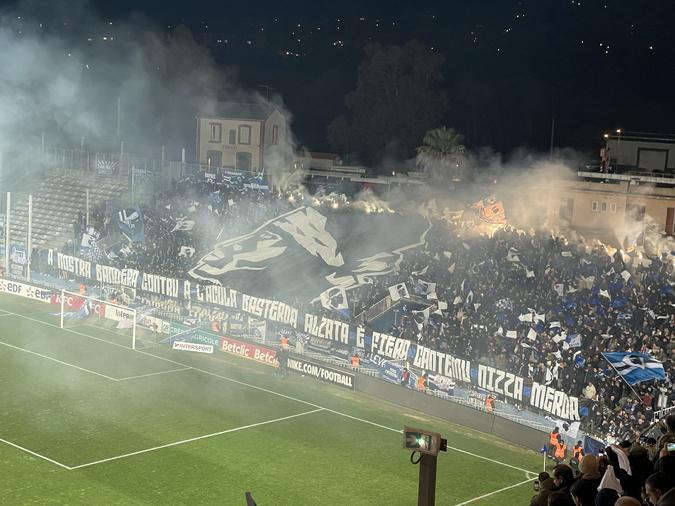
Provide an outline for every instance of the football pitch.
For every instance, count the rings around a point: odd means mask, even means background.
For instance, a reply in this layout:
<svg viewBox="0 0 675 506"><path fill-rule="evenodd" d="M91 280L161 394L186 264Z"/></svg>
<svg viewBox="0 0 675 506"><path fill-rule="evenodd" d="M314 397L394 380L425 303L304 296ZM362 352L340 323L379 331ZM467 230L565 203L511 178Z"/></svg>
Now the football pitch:
<svg viewBox="0 0 675 506"><path fill-rule="evenodd" d="M272 368L223 353L208 355L172 350L165 346L141 351L132 351L130 337L83 323L62 330L58 326L57 307L0 293L0 467L2 504L133 505L245 505L244 491L251 491L259 506L302 505L416 505L418 468L410 463L410 453L402 448L401 428L406 424L440 432L448 441L448 452L438 456L437 505L526 505L534 493L531 484L542 464L540 455L483 434L364 395L294 375L282 379L274 376Z"/></svg>

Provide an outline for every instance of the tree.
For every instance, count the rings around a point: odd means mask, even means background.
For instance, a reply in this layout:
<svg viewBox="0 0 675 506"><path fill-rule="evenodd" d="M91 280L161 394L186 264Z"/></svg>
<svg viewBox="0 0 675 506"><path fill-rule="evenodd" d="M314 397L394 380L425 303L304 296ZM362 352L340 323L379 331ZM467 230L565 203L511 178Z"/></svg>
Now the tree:
<svg viewBox="0 0 675 506"><path fill-rule="evenodd" d="M444 126L426 132L421 146L417 147L417 164L434 177L446 178L448 174L455 180L461 179L462 163L463 156L466 150L463 144L465 137L453 128L447 128Z"/></svg>
<svg viewBox="0 0 675 506"><path fill-rule="evenodd" d="M366 163L376 163L385 155L400 159L410 158L426 131L439 123L445 114L447 103L446 96L435 88L443 79L441 68L444 62L443 56L433 52L418 41L411 41L402 46L383 46L378 43L369 44L364 48L365 56L359 68L356 89L348 94L344 100L349 113L333 121L328 128L328 137L333 149L357 156Z"/></svg>

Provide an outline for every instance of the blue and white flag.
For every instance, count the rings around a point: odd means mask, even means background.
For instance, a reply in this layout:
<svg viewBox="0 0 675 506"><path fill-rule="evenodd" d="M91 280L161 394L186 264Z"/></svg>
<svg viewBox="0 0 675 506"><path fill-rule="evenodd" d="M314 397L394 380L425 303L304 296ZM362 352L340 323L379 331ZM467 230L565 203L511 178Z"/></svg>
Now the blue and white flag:
<svg viewBox="0 0 675 506"><path fill-rule="evenodd" d="M118 226L123 235L131 242L144 242L144 222L143 215L138 204L130 208L121 209L118 213Z"/></svg>
<svg viewBox="0 0 675 506"><path fill-rule="evenodd" d="M107 258L112 260L116 259L130 255L132 251L128 242L124 240L114 244L105 250L105 254Z"/></svg>
<svg viewBox="0 0 675 506"><path fill-rule="evenodd" d="M80 245L80 252L84 257L93 261L99 261L103 253L97 242L100 236L100 234L94 227L88 226L82 234Z"/></svg>
<svg viewBox="0 0 675 506"><path fill-rule="evenodd" d="M436 292L436 283L430 282L425 281L421 279L416 279L414 283L414 292L419 295L423 295L425 296Z"/></svg>
<svg viewBox="0 0 675 506"><path fill-rule="evenodd" d="M582 345L581 335L579 334L569 334L566 339L566 341L570 348L572 348L581 347Z"/></svg>
<svg viewBox="0 0 675 506"><path fill-rule="evenodd" d="M665 379L665 372L662 363L645 353L633 352L610 352L602 354L604 357L629 385L633 385L645 381L661 379Z"/></svg>

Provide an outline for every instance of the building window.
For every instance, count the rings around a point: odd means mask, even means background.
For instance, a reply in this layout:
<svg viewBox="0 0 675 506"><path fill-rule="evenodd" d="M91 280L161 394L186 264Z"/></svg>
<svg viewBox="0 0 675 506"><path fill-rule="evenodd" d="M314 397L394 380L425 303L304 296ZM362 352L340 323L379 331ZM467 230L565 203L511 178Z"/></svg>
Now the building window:
<svg viewBox="0 0 675 506"><path fill-rule="evenodd" d="M251 153L245 152L238 152L236 155L236 169L243 171L250 171L252 167L252 157Z"/></svg>
<svg viewBox="0 0 675 506"><path fill-rule="evenodd" d="M599 202L597 201L592 201L592 212L598 212L599 208Z"/></svg>
<svg viewBox="0 0 675 506"><path fill-rule="evenodd" d="M617 204L615 202L611 202L613 203L610 203L610 212L612 213L616 213L617 209Z"/></svg>
<svg viewBox="0 0 675 506"><path fill-rule="evenodd" d="M251 145L251 126L247 125L239 125L238 130L239 144L246 145Z"/></svg>
<svg viewBox="0 0 675 506"><path fill-rule="evenodd" d="M574 199L570 198L562 198L560 202L559 217L565 219L571 219L573 215L573 209Z"/></svg>
<svg viewBox="0 0 675 506"><path fill-rule="evenodd" d="M229 132L229 144L231 145L235 145L236 143L236 130L234 129L230 129Z"/></svg>
<svg viewBox="0 0 675 506"><path fill-rule="evenodd" d="M222 125L219 123L210 123L210 138L209 142L216 143L221 143L222 139Z"/></svg>
<svg viewBox="0 0 675 506"><path fill-rule="evenodd" d="M607 202L601 202L600 208L601 212L606 213L607 211Z"/></svg>
<svg viewBox="0 0 675 506"><path fill-rule="evenodd" d="M272 128L272 135L271 144L274 145L278 144L278 137L279 129L278 125L273 125Z"/></svg>

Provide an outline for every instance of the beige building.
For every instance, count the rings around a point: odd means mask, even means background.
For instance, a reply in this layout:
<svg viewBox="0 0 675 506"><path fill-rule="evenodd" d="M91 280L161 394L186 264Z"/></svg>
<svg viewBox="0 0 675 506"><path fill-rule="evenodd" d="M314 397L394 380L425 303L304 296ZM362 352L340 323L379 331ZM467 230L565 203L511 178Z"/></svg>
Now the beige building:
<svg viewBox="0 0 675 506"><path fill-rule="evenodd" d="M285 162L278 157L287 158L289 129L287 118L274 106L261 104L231 103L222 103L214 116L205 116L197 118L197 150L199 163L208 166L229 168L257 172L261 170L275 158L274 163ZM292 160L285 160L286 164Z"/></svg>
<svg viewBox="0 0 675 506"><path fill-rule="evenodd" d="M576 179L558 179L533 189L525 199L519 192L505 195L506 212L515 223L526 223L533 226L546 225L565 230L573 230L588 238L595 237L615 246L622 247L639 238L641 233L646 230L670 236L675 235L675 179L632 175L579 172Z"/></svg>
<svg viewBox="0 0 675 506"><path fill-rule="evenodd" d="M666 175L675 173L675 135L669 134L659 134L635 132L624 132L619 129L614 132L605 134L605 145L600 153L603 164L607 164L611 167L613 172L620 173L630 172L639 174L650 173L656 175Z"/></svg>

